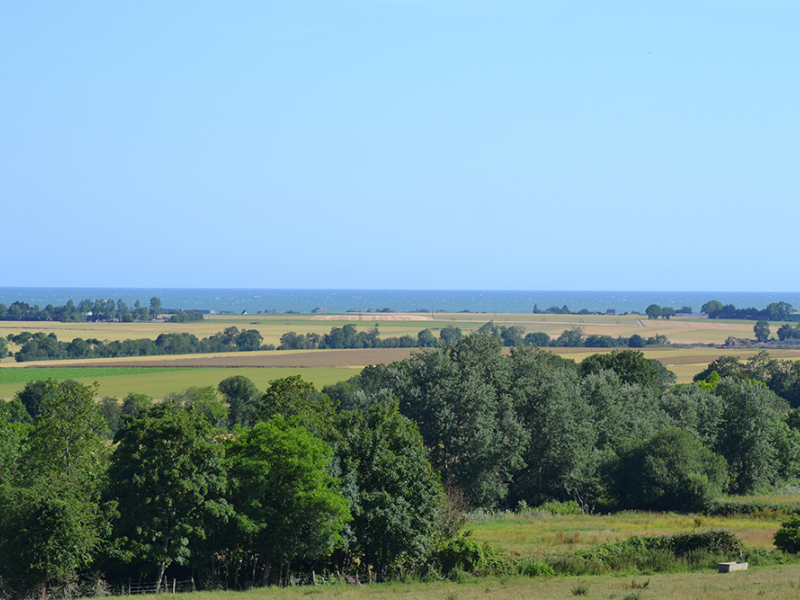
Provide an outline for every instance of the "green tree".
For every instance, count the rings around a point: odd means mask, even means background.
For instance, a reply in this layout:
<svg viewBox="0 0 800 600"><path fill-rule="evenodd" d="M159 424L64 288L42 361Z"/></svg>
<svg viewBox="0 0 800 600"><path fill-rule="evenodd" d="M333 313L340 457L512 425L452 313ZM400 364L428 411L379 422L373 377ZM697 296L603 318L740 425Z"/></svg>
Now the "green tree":
<svg viewBox="0 0 800 600"><path fill-rule="evenodd" d="M756 340L761 343L767 342L769 338L771 332L770 331L769 323L763 320L759 320L754 327L754 332Z"/></svg>
<svg viewBox="0 0 800 600"><path fill-rule="evenodd" d="M787 408L786 403L763 385L749 381L739 381L729 378L723 378L714 391L723 400L723 411L716 451L724 456L728 463L732 490L739 494L752 493L775 482L779 474L778 449L773 445L780 416L776 408L782 405Z"/></svg>
<svg viewBox="0 0 800 600"><path fill-rule="evenodd" d="M45 379L36 381L27 382L23 387L23 389L17 392L15 397L20 401L34 421L37 420L39 415L42 410L42 399L52 388Z"/></svg>
<svg viewBox="0 0 800 600"><path fill-rule="evenodd" d="M392 391L397 395L402 413L418 423L426 445L431 451L432 464L442 473L445 483L460 488L473 506L492 507L505 496L512 473L522 466L521 454L528 441L528 435L515 414L513 403L508 394L510 375L509 361L502 355L500 343L492 336L478 334L467 337L452 345L414 354L409 360L403 378L396 381Z"/></svg>
<svg viewBox="0 0 800 600"><path fill-rule="evenodd" d="M661 314L662 318L669 320L672 316L675 316L676 312L674 308L668 307L664 307L662 308L662 312Z"/></svg>
<svg viewBox="0 0 800 600"><path fill-rule="evenodd" d="M203 415L214 427L221 428L226 428L228 423L227 419L228 415L228 410L220 400L213 386L199 387L195 385L182 392L173 393L166 395L165 400L173 400L177 405L185 409L193 408L199 413Z"/></svg>
<svg viewBox="0 0 800 600"><path fill-rule="evenodd" d="M253 574L260 558L262 570L261 585L268 584L272 565L287 563L297 559L314 560L328 555L342 538L340 534L350 517L347 500L339 491L339 482L327 472L333 451L324 442L313 437L304 427L291 427L280 414L266 421L256 424L252 430L241 430L230 445L228 455L231 461L229 499L236 512L237 540L244 543L253 563Z"/></svg>
<svg viewBox="0 0 800 600"><path fill-rule="evenodd" d="M100 485L104 473L107 448L101 439L105 424L94 401L95 386L82 386L78 382L46 380L46 389L39 404L38 420L30 431L20 456L16 476L0 484L0 575L15 586L20 594L43 588L50 583L62 583L70 580L91 564L101 544L108 511L99 503Z"/></svg>
<svg viewBox="0 0 800 600"><path fill-rule="evenodd" d="M624 383L616 372L609 370L603 370L583 377L581 392L585 400L592 408L597 434L597 450L618 452L628 444L651 437L657 430L669 425L668 418L658 405L657 398L660 391L653 387L630 383Z"/></svg>
<svg viewBox="0 0 800 600"><path fill-rule="evenodd" d="M228 405L228 420L231 426L237 425L248 426L252 415L256 411L261 395L254 383L248 378L244 376L238 375L227 378L219 383L218 390L224 397Z"/></svg>
<svg viewBox="0 0 800 600"><path fill-rule="evenodd" d="M564 330L560 336L556 339L556 345L564 347L580 347L584 345L582 336L583 330L581 327L575 327L568 330Z"/></svg>
<svg viewBox="0 0 800 600"><path fill-rule="evenodd" d="M151 566L153 581L158 584L163 580L165 570L172 564L187 565L215 522L227 519L231 512L225 498L226 476L223 447L209 421L197 411L180 409L170 400L154 406L142 416L132 419L127 428L120 431L115 439L117 443L109 471L109 497L118 502L119 517L114 525L115 538L120 542L114 553L125 562L135 562Z"/></svg>
<svg viewBox="0 0 800 600"><path fill-rule="evenodd" d="M718 318L720 317L724 307L722 303L715 300L712 300L702 305L701 309L701 313L706 314L710 318Z"/></svg>
<svg viewBox="0 0 800 600"><path fill-rule="evenodd" d="M563 500L574 499L585 505L594 486L595 463L594 450L597 434L593 422L594 415L591 407L580 394L580 380L575 366L547 352L529 346L512 350L512 381L510 393L520 419L531 436L523 456L526 466L515 474L512 481L509 499L512 504L522 500L532 505L555 499Z"/></svg>
<svg viewBox="0 0 800 600"><path fill-rule="evenodd" d="M527 334L524 339L524 342L529 345L540 347L548 347L551 342L550 336L546 333L542 332L533 332Z"/></svg>
<svg viewBox="0 0 800 600"><path fill-rule="evenodd" d="M134 393L129 393L124 399L122 403L122 419L124 424L134 419L141 417L154 406L153 398L144 394Z"/></svg>
<svg viewBox="0 0 800 600"><path fill-rule="evenodd" d="M422 348L429 347L434 347L437 345L437 341L430 329L424 329L418 333L417 340L417 345Z"/></svg>
<svg viewBox="0 0 800 600"><path fill-rule="evenodd" d="M663 309L659 305L655 304L651 304L646 308L645 313L649 319L657 319L663 315Z"/></svg>
<svg viewBox="0 0 800 600"><path fill-rule="evenodd" d="M244 330L237 335L236 340L236 349L242 351L255 351L260 349L263 339L261 333L256 330Z"/></svg>
<svg viewBox="0 0 800 600"><path fill-rule="evenodd" d="M305 427L314 435L323 439L327 439L332 426L336 406L327 396L317 391L312 384L303 380L301 376L297 375L272 381L262 397L256 410L251 417L251 423L267 421L276 415L281 415L292 425L301 425Z"/></svg>
<svg viewBox="0 0 800 600"><path fill-rule="evenodd" d="M579 366L581 376L598 373L602 370L610 370L615 372L623 383L636 384L662 389L675 382L676 375L664 367L662 363L654 359L647 359L641 351L627 350L615 350L609 353L591 355L582 361Z"/></svg>
<svg viewBox="0 0 800 600"><path fill-rule="evenodd" d="M628 345L631 348L643 348L646 344L645 340L640 334L634 334L629 338Z"/></svg>
<svg viewBox="0 0 800 600"><path fill-rule="evenodd" d="M345 495L351 500L352 520L341 562L350 562L357 558L362 565L374 565L381 580L392 566L420 564L429 554L443 504L444 494L438 477L427 458L427 453L414 423L400 415L396 401L373 404L362 411L342 411L337 421L338 438L335 445Z"/></svg>
<svg viewBox="0 0 800 600"><path fill-rule="evenodd" d="M690 433L673 428L660 430L654 437L637 445L621 454L612 477L614 482L612 489L621 507L650 510L702 511L721 494L726 483L726 460L708 449Z"/></svg>
<svg viewBox="0 0 800 600"><path fill-rule="evenodd" d="M150 298L150 315L153 319L157 319L160 315L162 311L162 304L160 299L156 297Z"/></svg>
<svg viewBox="0 0 800 600"><path fill-rule="evenodd" d="M460 328L452 326L447 326L442 328L440 332L440 339L444 341L445 344L451 344L456 342L462 338L462 331Z"/></svg>

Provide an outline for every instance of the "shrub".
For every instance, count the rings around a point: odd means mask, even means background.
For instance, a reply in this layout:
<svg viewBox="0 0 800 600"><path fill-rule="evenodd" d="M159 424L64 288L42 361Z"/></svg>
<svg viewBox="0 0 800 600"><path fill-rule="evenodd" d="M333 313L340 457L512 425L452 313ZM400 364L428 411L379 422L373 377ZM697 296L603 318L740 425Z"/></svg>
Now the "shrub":
<svg viewBox="0 0 800 600"><path fill-rule="evenodd" d="M775 534L774 539L775 546L786 553L797 554L800 550L800 516L792 516L789 520L782 522L781 527Z"/></svg>
<svg viewBox="0 0 800 600"><path fill-rule="evenodd" d="M529 560L521 563L518 568L520 574L533 577L538 576L551 576L555 575L555 571L551 566L544 562L535 560Z"/></svg>
<svg viewBox="0 0 800 600"><path fill-rule="evenodd" d="M486 559L483 547L470 536L471 532L465 532L465 534L450 541L439 553L439 560L442 566L443 572L448 574L460 571L474 572L483 569L486 565Z"/></svg>
<svg viewBox="0 0 800 600"><path fill-rule="evenodd" d="M721 493L727 477L727 470L724 458L712 452L690 433L675 428L661 430L652 438L621 454L611 474L613 493L622 507L655 510L701 511Z"/></svg>

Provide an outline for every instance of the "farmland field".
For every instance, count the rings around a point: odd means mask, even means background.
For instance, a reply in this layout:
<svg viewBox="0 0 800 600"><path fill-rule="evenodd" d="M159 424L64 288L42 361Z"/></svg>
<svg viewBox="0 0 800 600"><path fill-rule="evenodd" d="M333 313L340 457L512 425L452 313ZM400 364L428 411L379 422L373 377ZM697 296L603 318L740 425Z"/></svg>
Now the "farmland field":
<svg viewBox="0 0 800 600"><path fill-rule="evenodd" d="M161 333L187 332L203 338L233 326L243 329L256 329L262 334L265 343L279 345L281 335L289 331L297 333L326 333L334 326L340 327L348 323L355 325L359 331L367 330L377 325L382 337L407 335L415 335L424 328L435 330L448 326L459 327L466 332L477 330L481 325L491 320L500 325L524 327L526 332L542 331L556 337L565 329L580 326L586 334L629 336L637 333L645 337L663 334L673 343L722 343L729 337L752 337L754 323L750 321L732 321L691 318L674 318L670 320L651 320L639 315L614 316L600 315L572 315L453 313L370 313L361 315L345 314L312 315L304 314L280 315L208 315L203 321L192 323L77 323L0 321L0 335L5 337L9 334L23 331L55 333L60 341L69 341L77 337L98 339L108 341L141 338L155 339ZM770 324L774 332L781 324L776 322Z"/></svg>
<svg viewBox="0 0 800 600"><path fill-rule="evenodd" d="M734 355L744 360L758 352L753 349L722 348L704 345L723 342L729 336L752 337L752 322L681 318L651 321L639 316L444 313L372 313L363 315L345 314L308 315L212 315L198 323L114 323L0 322L0 336L25 331L55 333L62 342L76 337L115 340L156 337L162 333L188 332L203 338L233 326L243 329L258 329L266 343L278 344L284 332L325 334L333 327L352 323L359 330L367 330L377 325L382 337L412 335L427 327L436 330L450 325L459 327L466 333L476 330L490 319L501 325L524 327L526 332L542 331L554 336L571 327L582 327L585 334L628 336L638 333L644 337L663 334L672 342L697 344L679 348L644 349L645 357L657 359L676 374L679 383L687 383L710 362L722 355ZM93 374L77 371L68 376L85 383L99 381L101 395L120 396L132 391L160 397L193 385L213 385L232 374L246 374L262 389L273 379L298 373L318 387L348 378L368 364L383 364L407 358L412 349L268 351L156 356L16 363L13 358L0 359L0 371L48 367L36 377L62 377L52 367L100 367L153 368L145 372L104 371ZM11 379L0 377L0 398L13 396L32 375L24 375ZM583 348L548 348L552 352L579 361L589 355L610 350ZM799 360L799 349L771 349L770 354L775 358ZM773 331L781 324L771 323Z"/></svg>
<svg viewBox="0 0 800 600"><path fill-rule="evenodd" d="M99 385L98 396L124 397L131 392L142 393L157 398L162 398L171 392L182 391L192 386L217 386L223 379L236 375L249 377L259 389L266 389L272 380L299 374L318 388L348 378L359 371L350 368L167 368L37 368L33 369L0 369L0 398L11 398L28 381L50 377L59 379L70 378L84 384L90 384L96 381Z"/></svg>

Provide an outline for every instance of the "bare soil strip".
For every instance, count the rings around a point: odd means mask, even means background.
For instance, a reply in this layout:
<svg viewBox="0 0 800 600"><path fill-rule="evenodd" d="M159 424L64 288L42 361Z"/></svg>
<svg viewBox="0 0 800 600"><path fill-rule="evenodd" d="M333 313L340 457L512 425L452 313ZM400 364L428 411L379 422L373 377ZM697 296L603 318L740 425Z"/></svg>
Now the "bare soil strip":
<svg viewBox="0 0 800 600"><path fill-rule="evenodd" d="M426 321L434 321L433 314L413 314L391 313L355 313L344 315L339 314L331 315L317 315L310 317L311 320L332 321Z"/></svg>

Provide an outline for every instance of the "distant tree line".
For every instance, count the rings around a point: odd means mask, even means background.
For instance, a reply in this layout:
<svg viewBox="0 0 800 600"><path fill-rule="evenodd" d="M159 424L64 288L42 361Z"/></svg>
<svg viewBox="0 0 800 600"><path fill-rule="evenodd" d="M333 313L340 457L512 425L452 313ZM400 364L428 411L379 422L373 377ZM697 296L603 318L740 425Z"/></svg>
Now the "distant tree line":
<svg viewBox="0 0 800 600"><path fill-rule="evenodd" d="M505 347L531 346L544 347L579 347L602 348L642 348L647 346L664 345L669 341L662 335L657 335L646 338L638 334L628 337L620 336L616 337L605 335L584 335L583 328L578 326L565 330L556 338L551 338L548 333L540 332L525 333L525 328L521 326L512 326L496 325L492 320L479 328L477 332L494 338Z"/></svg>
<svg viewBox="0 0 800 600"><path fill-rule="evenodd" d="M141 304L137 299L133 307L129 307L122 299L117 300L89 299L82 300L76 305L73 300L69 300L65 305L57 306L50 304L41 309L38 305L31 306L26 302L16 301L8 306L0 302L0 320L15 321L32 321L89 322L105 321L109 322L116 321L123 322L146 321L157 318L162 314L161 301L157 296L150 299L149 307Z"/></svg>
<svg viewBox="0 0 800 600"><path fill-rule="evenodd" d="M263 336L255 329L240 330L234 326L203 339L189 333L162 333L154 340L147 338L108 342L92 338L75 338L69 342L58 341L56 333L31 332L25 331L18 334L9 334L6 339L0 339L0 357L7 354L7 341L22 346L14 355L16 362L97 358L127 357L245 351L276 350L273 344L263 344ZM440 330L438 339L430 329L424 329L415 336L408 335L380 338L377 325L367 331L358 331L355 325L349 324L334 328L327 334L289 332L281 336L278 350L321 349L404 348L429 348L441 343L445 345L453 344L462 338L463 332L459 327L447 326ZM584 335L580 327L565 330L554 340L544 332L527 333L522 326L499 326L490 321L479 328L479 333L494 337L505 347L531 345L541 347L640 348L667 344L667 338L661 334L645 338L637 334L630 337L599 335ZM179 317L198 313L183 313L172 317Z"/></svg>
<svg viewBox="0 0 800 600"><path fill-rule="evenodd" d="M746 308L738 309L733 304L725 305L718 301L713 300L704 304L701 308L702 313L713 319L741 319L750 320L783 321L788 320L794 309L792 305L782 301L771 303L765 308L760 310L755 308Z"/></svg>
<svg viewBox="0 0 800 600"><path fill-rule="evenodd" d="M33 333L26 331L16 334L8 334L7 340L22 347L14 354L16 362L53 360L171 355L203 353L266 350L274 350L274 345L263 346L261 333L253 329L240 330L236 327L228 327L223 331L203 339L189 333L162 333L154 340L147 338L118 341L102 341L95 338L75 338L69 342L59 341L55 333L46 334L42 332Z"/></svg>

